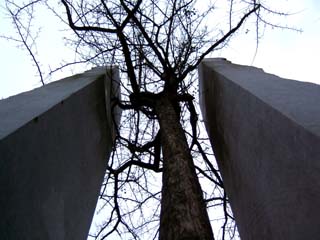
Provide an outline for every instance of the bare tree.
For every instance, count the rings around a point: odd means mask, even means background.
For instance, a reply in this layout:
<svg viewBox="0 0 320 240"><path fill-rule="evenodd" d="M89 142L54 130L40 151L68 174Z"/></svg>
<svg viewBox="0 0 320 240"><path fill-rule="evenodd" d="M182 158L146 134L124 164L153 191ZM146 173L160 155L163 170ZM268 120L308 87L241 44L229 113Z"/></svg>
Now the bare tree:
<svg viewBox="0 0 320 240"><path fill-rule="evenodd" d="M31 58L33 64L35 65L36 71L39 76L42 85L45 85L43 74L41 70L40 64L36 57L37 52L36 49L36 40L39 30L35 33L31 30L32 26L32 21L34 17L34 4L41 1L37 0L21 7L17 5L13 2L5 2L6 6L5 7L9 16L11 19L13 25L17 32L17 36L16 38L9 36L0 36L0 37L17 43L23 47L28 53ZM21 18L22 19L27 22L21 22ZM13 10L14 9L17 11L13 12ZM14 8L11 8L12 6L13 4Z"/></svg>
<svg viewBox="0 0 320 240"><path fill-rule="evenodd" d="M221 238L225 239L227 231L234 237L234 228L230 229L229 224L233 219L221 177L210 154L208 144L200 131L195 96L197 89L197 76L195 71L200 62L211 53L225 46L233 35L240 30L250 16L256 21L255 26L258 35L260 27L270 23L263 18L263 12L278 15L286 15L271 10L257 0L230 0L226 22L222 23L214 23L217 31L213 32L205 23L209 15L215 12L216 6L210 4L201 10L200 3L194 0L171 0L159 1L149 0L89 1L61 0L58 6L43 2L53 13L74 32L74 37L68 40L74 45L78 60L64 65L57 69L78 63L89 62L95 65L114 65L120 69L122 94L121 99L113 99L113 106L121 108L123 112L121 123L117 128L117 135L112 156L106 163L107 170L101 193L98 210L107 209L103 223L92 237L103 239L115 235L130 234L133 239L140 239L144 237L163 240L214 239L211 222L215 217L207 214L207 210L219 205L224 213ZM19 21L19 13L40 1L34 1L19 7L12 1L7 0L7 7L15 20ZM200 186L199 179L207 186L204 191Z"/></svg>

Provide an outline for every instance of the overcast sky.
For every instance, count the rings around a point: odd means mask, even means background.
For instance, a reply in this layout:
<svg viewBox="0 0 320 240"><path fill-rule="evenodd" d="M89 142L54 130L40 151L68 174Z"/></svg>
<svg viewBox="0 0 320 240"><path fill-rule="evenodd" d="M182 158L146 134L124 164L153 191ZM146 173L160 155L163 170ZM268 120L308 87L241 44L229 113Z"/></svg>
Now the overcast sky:
<svg viewBox="0 0 320 240"><path fill-rule="evenodd" d="M274 29L275 30L267 29L259 44L258 52L255 58L255 43L254 34L247 34L237 35L227 48L212 55L215 57L224 57L233 62L239 64L256 66L263 69L267 72L275 74L285 78L289 78L298 80L315 82L320 84L320 78L318 73L320 50L320 0L282 0L282 7L297 13L283 20L289 25L303 30L301 33L286 30ZM18 48L15 43L0 39L0 68L1 72L0 85L0 99L40 86L39 78L36 75L35 68L26 52ZM38 47L38 52L42 54L40 60L46 70L48 62L59 64L62 56L67 54L72 55L72 51L65 47L61 41L61 35L54 33L58 28L56 20L45 17L47 26L51 27L49 32L45 27L41 31L42 40ZM6 17L3 9L0 9L0 34L12 34L10 22ZM55 76L59 78L63 76L71 73L66 73ZM251 33L255 32L252 28Z"/></svg>

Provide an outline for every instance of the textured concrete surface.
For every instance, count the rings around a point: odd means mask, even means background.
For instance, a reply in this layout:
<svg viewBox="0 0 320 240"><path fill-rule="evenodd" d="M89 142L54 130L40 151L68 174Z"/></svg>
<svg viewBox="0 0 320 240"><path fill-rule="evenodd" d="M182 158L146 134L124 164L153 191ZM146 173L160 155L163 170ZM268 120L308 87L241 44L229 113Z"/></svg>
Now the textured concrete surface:
<svg viewBox="0 0 320 240"><path fill-rule="evenodd" d="M207 59L199 66L200 88L200 104L206 126L231 203L242 240L286 239L295 240L308 239L318 239L320 235L320 119L320 86L310 83L298 82L280 78L253 67L237 65L221 59Z"/></svg>
<svg viewBox="0 0 320 240"><path fill-rule="evenodd" d="M40 88L0 101L0 210L1 214L0 223L0 238L6 240L39 239L43 240L78 239L86 239L98 197L105 170L106 162L112 148L112 139L110 105L111 74L118 78L117 71L104 68L96 68L81 74L77 75L52 83Z"/></svg>

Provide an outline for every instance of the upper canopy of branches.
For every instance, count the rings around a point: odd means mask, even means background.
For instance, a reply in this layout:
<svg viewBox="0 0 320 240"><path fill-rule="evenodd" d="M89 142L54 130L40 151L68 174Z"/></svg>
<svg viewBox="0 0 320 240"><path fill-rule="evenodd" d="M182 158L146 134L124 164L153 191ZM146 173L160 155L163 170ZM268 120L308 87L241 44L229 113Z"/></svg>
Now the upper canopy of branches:
<svg viewBox="0 0 320 240"><path fill-rule="evenodd" d="M90 52L84 53L93 56L93 61L100 61L101 56L106 62L106 58L124 68L120 69L127 74L133 92L137 94L141 92L159 92L166 90L175 91L185 89L183 81L191 71L195 70L201 60L212 51L222 46L241 26L250 15L258 12L261 5L255 2L247 2L247 9L235 25L230 24L230 29L222 32L213 40L204 24L205 17L214 10L214 6L210 6L204 11L200 11L196 1L188 0L155 1L151 0L145 1L140 0L134 1L83 1L79 3L62 0L67 14L67 23L75 32L79 38L76 43L80 52L80 46L89 46Z"/></svg>

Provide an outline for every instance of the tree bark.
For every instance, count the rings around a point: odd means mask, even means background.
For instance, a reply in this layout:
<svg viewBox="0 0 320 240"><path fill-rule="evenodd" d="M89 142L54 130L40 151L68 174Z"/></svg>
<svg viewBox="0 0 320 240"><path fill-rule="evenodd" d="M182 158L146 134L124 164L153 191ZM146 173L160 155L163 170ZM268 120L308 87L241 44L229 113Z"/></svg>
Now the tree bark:
<svg viewBox="0 0 320 240"><path fill-rule="evenodd" d="M187 141L177 112L174 106L168 97L162 97L156 105L156 110L158 117L161 130L161 136L163 155L163 179L160 222L160 227L159 240L212 240L214 239L211 227L201 189L195 170L194 164L189 150Z"/></svg>

